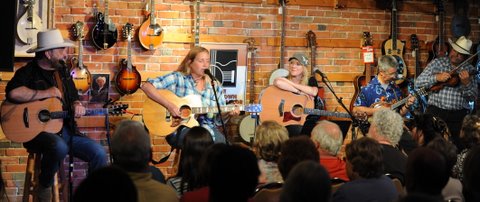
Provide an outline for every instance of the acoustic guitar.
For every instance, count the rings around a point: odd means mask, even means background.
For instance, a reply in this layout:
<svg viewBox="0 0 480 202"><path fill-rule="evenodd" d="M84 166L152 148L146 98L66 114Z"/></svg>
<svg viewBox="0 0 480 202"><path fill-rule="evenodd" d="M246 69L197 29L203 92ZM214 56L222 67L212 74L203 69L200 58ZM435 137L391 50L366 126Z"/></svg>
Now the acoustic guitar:
<svg viewBox="0 0 480 202"><path fill-rule="evenodd" d="M407 77L407 68L405 63L403 59L403 55L405 44L405 43L397 38L397 11L396 0L392 1L391 24L391 38L385 41L384 40L382 52L385 55L391 55L396 58L397 62L398 62L397 71L398 77L396 81L394 81L398 84L402 84Z"/></svg>
<svg viewBox="0 0 480 202"><path fill-rule="evenodd" d="M371 72L376 68L373 67L374 63L368 64L366 62L363 75L359 76L356 76L354 82L353 81L355 91L351 101L350 104L350 110L353 110L354 105L355 101L358 97L361 91L361 87L367 86L371 79L375 77L375 74ZM373 50L373 45L372 38L370 34L370 32L363 32L363 38L362 47L371 47Z"/></svg>
<svg viewBox="0 0 480 202"><path fill-rule="evenodd" d="M174 132L181 125L188 127L198 126L199 124L195 118L195 115L209 113L217 113L218 111L217 107L202 107L201 97L197 95L189 95L181 98L177 96L172 92L161 88L157 93L176 105L180 110L181 118L174 118L165 107L150 99L145 99L143 110L143 120L150 133L160 136L166 136ZM250 104L252 105L228 105L220 107L222 112L226 112L238 109L239 110L248 112L257 113L262 110L261 105Z"/></svg>
<svg viewBox="0 0 480 202"><path fill-rule="evenodd" d="M37 34L38 32L43 30L43 26L41 18L34 11L35 4L35 0L23 0L25 8L26 6L26 10L25 12L20 18L17 22L17 34L21 42L22 42L29 45L36 44L37 42Z"/></svg>
<svg viewBox="0 0 480 202"><path fill-rule="evenodd" d="M118 92L123 95L128 94L132 94L136 92L140 86L141 82L141 76L136 67L132 65L131 48L131 42L134 32L133 24L127 23L123 28L123 37L127 39L127 59L122 59L120 63L121 68L117 74L116 73L115 81Z"/></svg>
<svg viewBox="0 0 480 202"><path fill-rule="evenodd" d="M118 33L117 29L115 25L111 20L108 15L109 11L108 10L108 0L105 0L105 10L103 15L101 12L97 12L96 19L97 21L92 31L92 38L93 44L97 49L101 50L105 50L113 46L117 41Z"/></svg>
<svg viewBox="0 0 480 202"><path fill-rule="evenodd" d="M288 76L289 72L284 66L284 56L285 42L285 38L286 32L285 34L286 24L286 0L279 0L279 4L281 5L282 17L281 40L280 53L280 57L279 61L278 68L272 72L269 78L269 85L273 85L273 83L276 78Z"/></svg>
<svg viewBox="0 0 480 202"><path fill-rule="evenodd" d="M156 23L155 8L155 0L151 0L150 7L150 11L148 19L144 22L142 24L139 30L139 35L138 35L141 46L146 49L150 50L154 50L160 46L163 40L163 29L160 25Z"/></svg>
<svg viewBox="0 0 480 202"><path fill-rule="evenodd" d="M83 50L84 28L84 23L79 21L77 21L73 26L73 32L74 36L78 39L79 43L79 49L78 58L73 57L71 60L71 69L70 74L78 91L82 94L86 92L87 92L90 87L91 81L91 74L84 64L83 63Z"/></svg>
<svg viewBox="0 0 480 202"><path fill-rule="evenodd" d="M332 112L324 110L314 109L314 101L310 96L302 94L296 94L288 91L282 90L274 86L268 86L263 92L260 98L260 103L262 107L262 113L260 113L260 120L262 121L271 120L275 121L284 126L289 125L303 125L305 121L307 115L314 115L335 117L346 118L350 118L350 115L347 113L336 112Z"/></svg>
<svg viewBox="0 0 480 202"><path fill-rule="evenodd" d="M434 59L438 57L446 57L448 54L450 46L449 45L445 40L445 29L444 27L445 15L443 3L443 0L437 0L437 11L439 18L439 24L438 35L436 39L436 40L428 42L426 47L429 47L429 56L427 62L428 63Z"/></svg>
<svg viewBox="0 0 480 202"><path fill-rule="evenodd" d="M39 100L31 102L19 104L12 103L8 101L4 101L0 107L1 121L1 126L6 137L8 139L14 142L19 142L21 143L29 141L42 132L55 133L61 132L60 131L63 126L63 119L68 118L68 112L62 110L62 101L58 98L46 98L48 99ZM95 116L108 114L113 115L121 115L129 106L125 104L120 105L114 105L109 108L87 109L85 116Z"/></svg>

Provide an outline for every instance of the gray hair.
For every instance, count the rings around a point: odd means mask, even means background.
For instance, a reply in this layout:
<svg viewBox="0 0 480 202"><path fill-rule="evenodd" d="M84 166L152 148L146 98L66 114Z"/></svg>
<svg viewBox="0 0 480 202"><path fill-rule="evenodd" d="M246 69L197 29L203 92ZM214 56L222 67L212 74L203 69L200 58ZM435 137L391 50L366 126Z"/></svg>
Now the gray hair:
<svg viewBox="0 0 480 202"><path fill-rule="evenodd" d="M378 61L378 70L381 71L386 71L391 68L396 68L398 65L398 63L394 56L388 55L384 55L380 57Z"/></svg>
<svg viewBox="0 0 480 202"><path fill-rule="evenodd" d="M401 116L399 114L392 110L388 109L381 109L379 110L373 114L372 122L372 126L376 128L378 135L382 136L389 140L392 145L396 145L398 143L403 132L403 120Z"/></svg>
<svg viewBox="0 0 480 202"><path fill-rule="evenodd" d="M129 120L123 120L117 126L113 135L111 145L112 154L114 158L114 163L124 169L131 172L138 172L146 169L151 158L151 141L149 135L145 129L143 124L137 121Z"/></svg>
<svg viewBox="0 0 480 202"><path fill-rule="evenodd" d="M318 123L314 128L311 133L311 139L319 143L320 148L324 149L325 150L330 154L334 156L336 156L342 145L343 139L343 135L341 130L338 125L330 121L324 120L323 120L318 122Z"/></svg>

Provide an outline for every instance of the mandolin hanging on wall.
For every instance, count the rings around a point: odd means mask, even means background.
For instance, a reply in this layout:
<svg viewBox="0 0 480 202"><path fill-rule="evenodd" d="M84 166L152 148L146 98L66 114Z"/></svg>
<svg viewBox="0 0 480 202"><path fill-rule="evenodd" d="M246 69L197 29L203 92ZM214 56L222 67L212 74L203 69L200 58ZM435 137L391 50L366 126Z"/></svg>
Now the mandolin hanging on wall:
<svg viewBox="0 0 480 202"><path fill-rule="evenodd" d="M123 28L123 37L127 39L128 44L127 51L127 59L122 59L120 63L121 68L116 75L115 80L117 89L119 93L123 95L127 94L131 94L135 93L140 86L141 82L141 74L137 71L136 67L132 65L131 48L132 50L131 44L131 40L134 34L134 29L132 23L127 23Z"/></svg>
<svg viewBox="0 0 480 202"><path fill-rule="evenodd" d="M114 24L111 20L108 15L109 11L108 10L108 0L105 0L105 9L104 14L100 12L97 13L96 18L97 21L92 31L92 38L93 44L97 49L101 50L105 50L113 46L117 41L118 33L117 29Z"/></svg>

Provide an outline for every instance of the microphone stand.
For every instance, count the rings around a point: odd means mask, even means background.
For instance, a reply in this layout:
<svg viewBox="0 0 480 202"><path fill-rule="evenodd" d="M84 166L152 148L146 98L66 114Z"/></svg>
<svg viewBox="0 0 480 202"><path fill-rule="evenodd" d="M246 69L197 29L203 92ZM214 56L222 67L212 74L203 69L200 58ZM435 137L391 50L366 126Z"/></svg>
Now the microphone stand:
<svg viewBox="0 0 480 202"><path fill-rule="evenodd" d="M73 201L73 173L74 167L73 146L73 136L75 135L77 128L76 123L74 119L75 114L74 113L74 109L72 109L72 103L69 97L70 93L78 91L76 89L72 89L68 82L72 82L71 79L72 79L68 71L68 69L64 62L62 64L62 69L56 71L59 71L62 81L62 86L61 86L64 90L63 101L67 109L67 129L70 134L68 142L69 148L69 167L68 172L69 190L68 195L69 193L69 201Z"/></svg>
<svg viewBox="0 0 480 202"><path fill-rule="evenodd" d="M217 108L218 110L218 115L219 115L222 126L223 132L224 137L227 144L228 144L227 136L227 132L226 128L222 115L221 107L220 106L219 101L215 87L215 82L214 78L210 78L211 82L210 81L213 90Z"/></svg>
<svg viewBox="0 0 480 202"><path fill-rule="evenodd" d="M339 98L333 89L326 75L320 72L315 72L315 73L320 75L322 79L321 80L332 93L342 108L350 115L352 122L352 140L356 139L356 135L355 128L360 126L360 121L356 118L353 115L349 109L345 106L343 102L343 98ZM362 131L362 133L366 133L363 130ZM360 128L362 129L362 127Z"/></svg>

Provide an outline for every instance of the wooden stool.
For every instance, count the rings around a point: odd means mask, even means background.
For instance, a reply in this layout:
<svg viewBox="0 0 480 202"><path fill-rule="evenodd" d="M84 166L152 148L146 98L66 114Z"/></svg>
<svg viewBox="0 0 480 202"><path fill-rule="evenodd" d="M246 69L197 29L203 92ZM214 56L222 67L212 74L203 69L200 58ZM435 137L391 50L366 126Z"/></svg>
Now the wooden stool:
<svg viewBox="0 0 480 202"><path fill-rule="evenodd" d="M42 154L28 151L28 156L25 177L24 188L24 192L22 202L29 202L30 196L31 195L33 199L33 202L37 202L38 198L35 191L39 185L39 179L41 159ZM54 177L54 183L52 187L52 202L60 202L59 190L58 175L58 171ZM63 166L60 166L60 170L62 172ZM63 165L63 161L62 164Z"/></svg>

